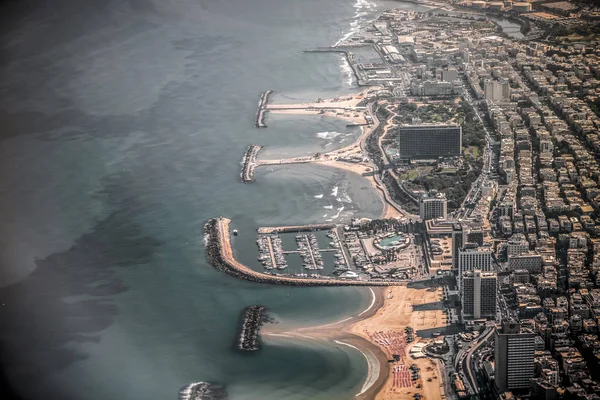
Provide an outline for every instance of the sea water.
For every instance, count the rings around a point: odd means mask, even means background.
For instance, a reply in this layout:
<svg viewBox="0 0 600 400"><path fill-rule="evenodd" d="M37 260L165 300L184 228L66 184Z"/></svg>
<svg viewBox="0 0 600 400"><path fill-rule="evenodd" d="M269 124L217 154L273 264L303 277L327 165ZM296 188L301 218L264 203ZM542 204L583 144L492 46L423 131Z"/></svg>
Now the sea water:
<svg viewBox="0 0 600 400"><path fill-rule="evenodd" d="M372 17L378 5L364 0L293 0L282 2L263 0L86 1L64 0L37 2L30 0L2 5L0 84L0 186L0 238L0 342L3 368L17 391L30 398L91 400L120 399L176 399L181 389L192 382L207 381L224 385L231 399L348 399L358 392L366 379L367 365L360 353L346 346L306 341L269 340L257 354L242 354L234 350L237 323L242 309L249 304L264 304L279 323L295 326L317 325L344 319L368 307L371 301L368 289L344 288L294 288L265 286L236 280L212 268L204 259L203 224L209 218L222 215L232 219L232 226L241 233L232 239L235 253L242 262L256 265L255 229L259 226L349 220L354 216L378 217L382 209L381 200L365 179L355 174L321 166L307 165L258 168L254 185L239 183L240 158L250 142L265 145L262 157L277 158L315 153L344 146L360 133L340 121L324 117L267 116L268 129L253 128L257 99L265 89L274 89L273 101L291 103L347 94L358 90L337 54L303 54L301 50L331 45Z"/></svg>

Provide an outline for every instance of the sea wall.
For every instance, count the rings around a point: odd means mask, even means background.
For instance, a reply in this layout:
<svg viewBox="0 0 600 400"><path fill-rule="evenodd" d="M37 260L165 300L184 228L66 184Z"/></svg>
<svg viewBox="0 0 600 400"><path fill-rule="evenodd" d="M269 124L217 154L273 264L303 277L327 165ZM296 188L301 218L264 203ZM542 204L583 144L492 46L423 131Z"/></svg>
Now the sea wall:
<svg viewBox="0 0 600 400"><path fill-rule="evenodd" d="M222 217L210 219L205 225L206 251L207 261L216 268L225 273L237 278L253 282L269 284L295 286L383 286L402 285L403 281L393 280L379 280L375 281L369 280L348 280L329 278L325 277L319 278L305 278L286 276L270 275L256 271L238 262L233 256L233 252L231 246L229 232L229 224L230 220Z"/></svg>

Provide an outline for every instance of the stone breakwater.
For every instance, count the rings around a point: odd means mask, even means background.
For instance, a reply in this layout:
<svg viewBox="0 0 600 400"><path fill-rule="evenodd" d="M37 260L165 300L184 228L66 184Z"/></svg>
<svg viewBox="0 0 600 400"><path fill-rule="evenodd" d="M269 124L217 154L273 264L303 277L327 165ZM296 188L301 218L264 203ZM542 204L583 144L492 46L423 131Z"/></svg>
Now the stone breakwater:
<svg viewBox="0 0 600 400"><path fill-rule="evenodd" d="M259 152L263 147L262 145L252 144L247 149L242 159L242 167L240 176L243 183L254 183L254 171L256 167L256 158Z"/></svg>
<svg viewBox="0 0 600 400"><path fill-rule="evenodd" d="M210 219L205 225L206 251L207 261L216 268L223 272L240 279L258 283L308 287L313 286L387 286L402 285L403 281L387 280L368 281L366 280L347 280L323 277L321 278L303 278L299 277L274 275L258 272L238 262L234 257L230 241L229 226L230 220L222 217Z"/></svg>
<svg viewBox="0 0 600 400"><path fill-rule="evenodd" d="M265 321L266 308L264 306L254 305L246 308L242 315L241 330L238 343L238 349L246 351L256 351L260 349L259 336L260 328Z"/></svg>
<svg viewBox="0 0 600 400"><path fill-rule="evenodd" d="M259 100L256 116L255 123L255 128L265 128L268 126L264 122L265 115L267 111L266 107L268 103L269 97L273 92L272 90L267 90L263 92Z"/></svg>
<svg viewBox="0 0 600 400"><path fill-rule="evenodd" d="M226 400L228 396L226 391L225 391L224 387L207 382L196 382L187 386L180 391L180 400Z"/></svg>

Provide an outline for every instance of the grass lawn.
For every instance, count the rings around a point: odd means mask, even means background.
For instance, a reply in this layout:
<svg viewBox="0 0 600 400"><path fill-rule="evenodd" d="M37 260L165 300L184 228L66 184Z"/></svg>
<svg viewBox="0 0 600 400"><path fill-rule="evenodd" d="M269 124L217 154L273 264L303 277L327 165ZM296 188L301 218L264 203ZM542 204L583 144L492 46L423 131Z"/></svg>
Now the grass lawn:
<svg viewBox="0 0 600 400"><path fill-rule="evenodd" d="M463 153L466 155L471 155L473 158L477 159L480 155L480 151L478 147L476 146L469 146L468 148L464 149Z"/></svg>

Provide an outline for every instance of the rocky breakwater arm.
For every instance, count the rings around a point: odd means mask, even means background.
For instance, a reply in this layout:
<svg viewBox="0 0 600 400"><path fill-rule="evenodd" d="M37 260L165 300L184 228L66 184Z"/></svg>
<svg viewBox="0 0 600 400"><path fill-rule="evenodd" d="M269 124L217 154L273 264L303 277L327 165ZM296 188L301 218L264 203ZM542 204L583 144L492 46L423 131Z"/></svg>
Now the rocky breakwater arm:
<svg viewBox="0 0 600 400"><path fill-rule="evenodd" d="M232 276L249 281L261 283L294 286L385 286L402 285L402 281L390 280L380 280L376 281L364 280L349 280L329 278L325 277L319 278L306 278L286 276L270 275L256 271L238 262L234 257L230 241L229 226L230 220L222 217L210 219L205 225L206 251L206 255L208 262L216 268Z"/></svg>
<svg viewBox="0 0 600 400"><path fill-rule="evenodd" d="M259 151L264 147L261 145L253 144L248 147L242 159L241 179L243 183L254 183L254 171L256 167L256 158Z"/></svg>
<svg viewBox="0 0 600 400"><path fill-rule="evenodd" d="M268 126L264 122L265 114L268 110L266 108L269 98L273 91L271 90L267 90L263 92L259 100L256 116L255 123L256 128L265 128Z"/></svg>
<svg viewBox="0 0 600 400"><path fill-rule="evenodd" d="M266 308L258 305L254 305L246 308L242 315L241 330L238 343L238 349L246 351L256 351L260 349L259 336L260 328L265 321Z"/></svg>

